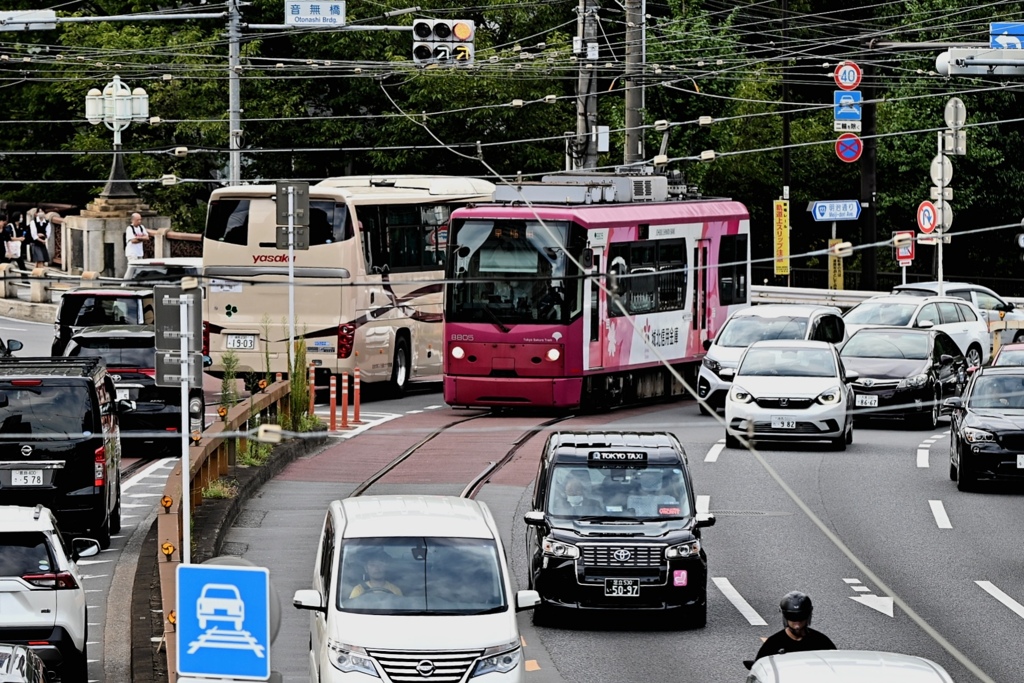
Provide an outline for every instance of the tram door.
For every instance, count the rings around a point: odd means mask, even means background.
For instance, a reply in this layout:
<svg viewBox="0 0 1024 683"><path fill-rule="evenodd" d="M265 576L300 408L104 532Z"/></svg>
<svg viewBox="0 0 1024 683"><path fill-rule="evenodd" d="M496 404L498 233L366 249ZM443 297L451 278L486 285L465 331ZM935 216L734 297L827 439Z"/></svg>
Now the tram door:
<svg viewBox="0 0 1024 683"><path fill-rule="evenodd" d="M695 270L692 328L697 333L700 344L708 338L708 301L709 261L708 257L710 243L710 239L698 239L694 249L693 266Z"/></svg>
<svg viewBox="0 0 1024 683"><path fill-rule="evenodd" d="M608 330L604 322L607 318L606 308L607 304L606 295L599 285L598 275L603 272L605 254L601 248L593 248L593 265L588 271L589 276L584 279L584 299L588 304L585 319L585 331L588 341L588 357L586 369L599 369L605 367L605 356Z"/></svg>

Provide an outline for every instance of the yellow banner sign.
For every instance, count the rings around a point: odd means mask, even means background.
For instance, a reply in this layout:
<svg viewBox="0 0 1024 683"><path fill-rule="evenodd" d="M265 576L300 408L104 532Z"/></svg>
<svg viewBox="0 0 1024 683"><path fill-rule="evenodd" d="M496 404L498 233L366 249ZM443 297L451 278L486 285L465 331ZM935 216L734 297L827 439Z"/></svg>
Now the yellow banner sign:
<svg viewBox="0 0 1024 683"><path fill-rule="evenodd" d="M775 200L773 204L774 227L773 234L774 256L774 269L775 275L790 275L789 218L789 200Z"/></svg>
<svg viewBox="0 0 1024 683"><path fill-rule="evenodd" d="M844 290L843 258L835 256L829 255L828 260L828 265L829 281L828 288L835 290ZM829 239L828 244L830 249L835 245L839 244L844 240L838 239Z"/></svg>

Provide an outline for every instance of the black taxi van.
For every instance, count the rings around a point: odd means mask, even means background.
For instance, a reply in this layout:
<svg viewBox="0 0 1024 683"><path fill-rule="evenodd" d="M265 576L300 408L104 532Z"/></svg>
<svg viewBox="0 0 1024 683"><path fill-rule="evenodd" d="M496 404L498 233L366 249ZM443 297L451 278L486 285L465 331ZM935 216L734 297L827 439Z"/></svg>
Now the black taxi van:
<svg viewBox="0 0 1024 683"><path fill-rule="evenodd" d="M82 532L98 541L103 549L109 547L111 534L119 532L121 522L119 413L133 408L131 401L117 401L115 387L101 358L0 358L0 501L3 505L30 506L41 504L52 510L63 532Z"/></svg>
<svg viewBox="0 0 1024 683"><path fill-rule="evenodd" d="M658 615L683 617L667 623L702 627L706 624L707 558L701 540L701 529L716 523L713 514L698 515L685 452L675 435L665 432L557 432L550 435L545 444L533 494L532 510L526 514L530 588L537 590L542 600L534 619L543 619L553 610L561 608L612 610L647 610Z"/></svg>

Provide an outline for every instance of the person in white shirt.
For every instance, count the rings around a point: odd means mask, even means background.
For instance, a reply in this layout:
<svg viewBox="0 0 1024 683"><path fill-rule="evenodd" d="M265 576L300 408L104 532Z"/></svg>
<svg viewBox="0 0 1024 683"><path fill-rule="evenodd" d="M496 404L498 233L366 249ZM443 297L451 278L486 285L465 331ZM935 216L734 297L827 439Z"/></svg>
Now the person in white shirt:
<svg viewBox="0 0 1024 683"><path fill-rule="evenodd" d="M131 224L126 228L125 239L126 240L125 251L126 258L130 261L144 257L144 243L149 241L152 232L141 224L142 216L138 213L133 213L131 217Z"/></svg>
<svg viewBox="0 0 1024 683"><path fill-rule="evenodd" d="M31 239L29 245L29 254L37 269L46 267L50 259L47 244L47 240L52 224L43 212L37 208L30 211L29 228Z"/></svg>

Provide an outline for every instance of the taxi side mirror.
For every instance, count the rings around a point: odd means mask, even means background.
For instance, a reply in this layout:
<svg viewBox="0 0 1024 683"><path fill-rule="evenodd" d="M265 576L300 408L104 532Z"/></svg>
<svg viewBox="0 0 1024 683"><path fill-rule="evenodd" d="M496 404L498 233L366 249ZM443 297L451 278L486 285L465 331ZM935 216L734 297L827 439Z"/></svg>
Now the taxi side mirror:
<svg viewBox="0 0 1024 683"><path fill-rule="evenodd" d="M704 528L714 526L716 522L716 516L712 513L701 513L696 515L696 528Z"/></svg>
<svg viewBox="0 0 1024 683"><path fill-rule="evenodd" d="M529 511L524 514L524 521L529 526L543 526L545 522L545 515L543 511Z"/></svg>

